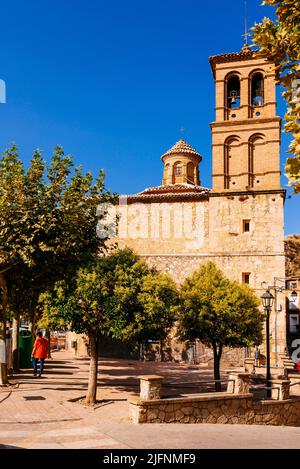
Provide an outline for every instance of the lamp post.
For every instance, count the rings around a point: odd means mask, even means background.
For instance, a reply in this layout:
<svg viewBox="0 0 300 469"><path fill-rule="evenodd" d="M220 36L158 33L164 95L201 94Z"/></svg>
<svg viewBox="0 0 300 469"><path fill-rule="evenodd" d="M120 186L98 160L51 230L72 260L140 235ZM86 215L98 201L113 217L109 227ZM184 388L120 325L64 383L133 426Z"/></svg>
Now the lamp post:
<svg viewBox="0 0 300 469"><path fill-rule="evenodd" d="M266 312L266 377L267 397L270 398L271 396L271 383L270 360L270 315L272 306L274 301L274 297L270 292L268 289L261 297L262 303L264 308Z"/></svg>
<svg viewBox="0 0 300 469"><path fill-rule="evenodd" d="M297 293L294 289L290 295L290 298L293 303L296 303L298 296L298 294Z"/></svg>

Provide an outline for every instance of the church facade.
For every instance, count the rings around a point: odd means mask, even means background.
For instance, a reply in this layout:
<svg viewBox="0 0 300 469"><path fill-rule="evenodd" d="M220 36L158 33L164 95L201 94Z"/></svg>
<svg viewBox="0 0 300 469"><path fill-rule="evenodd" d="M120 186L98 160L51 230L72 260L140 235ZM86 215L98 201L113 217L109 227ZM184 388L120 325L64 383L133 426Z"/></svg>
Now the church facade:
<svg viewBox="0 0 300 469"><path fill-rule="evenodd" d="M276 114L275 74L272 64L264 59L255 57L247 45L240 52L212 56L210 62L215 84L215 121L211 123L212 143L212 189L201 187L201 155L182 139L162 155L163 170L162 185L148 188L138 194L120 197L118 247L130 246L151 265L170 274L179 284L195 270L208 261L213 261L228 277L250 285L260 298L267 286L274 286L274 279L285 279L284 228L284 208L285 192L280 185L280 134L281 120ZM277 292L277 301L271 316L271 350L273 359L286 349L286 327L285 300L281 293Z"/></svg>

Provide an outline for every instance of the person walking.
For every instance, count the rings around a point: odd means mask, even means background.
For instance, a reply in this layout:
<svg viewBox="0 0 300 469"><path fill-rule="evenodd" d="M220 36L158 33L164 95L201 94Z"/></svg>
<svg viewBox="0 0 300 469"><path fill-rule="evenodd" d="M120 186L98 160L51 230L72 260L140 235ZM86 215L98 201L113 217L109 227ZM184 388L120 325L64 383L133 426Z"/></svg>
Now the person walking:
<svg viewBox="0 0 300 469"><path fill-rule="evenodd" d="M48 342L43 336L41 331L37 331L37 337L34 343L34 345L32 353L33 363L34 373L34 377L41 377L43 373L44 365L45 358L47 357L48 349ZM37 371L38 361L40 362L40 368L39 375Z"/></svg>

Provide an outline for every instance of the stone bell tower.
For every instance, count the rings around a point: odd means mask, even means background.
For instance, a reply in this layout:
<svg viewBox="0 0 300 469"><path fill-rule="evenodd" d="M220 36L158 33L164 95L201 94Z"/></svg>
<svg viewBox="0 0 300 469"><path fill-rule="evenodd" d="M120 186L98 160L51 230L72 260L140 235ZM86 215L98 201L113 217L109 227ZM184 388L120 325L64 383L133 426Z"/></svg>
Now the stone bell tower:
<svg viewBox="0 0 300 469"><path fill-rule="evenodd" d="M213 153L213 191L218 192L227 191L280 189L280 117L276 116L275 74L273 65L263 58L257 58L246 44L239 53L231 53L214 56L210 58L210 62L214 76L216 89L216 120L211 124Z"/></svg>

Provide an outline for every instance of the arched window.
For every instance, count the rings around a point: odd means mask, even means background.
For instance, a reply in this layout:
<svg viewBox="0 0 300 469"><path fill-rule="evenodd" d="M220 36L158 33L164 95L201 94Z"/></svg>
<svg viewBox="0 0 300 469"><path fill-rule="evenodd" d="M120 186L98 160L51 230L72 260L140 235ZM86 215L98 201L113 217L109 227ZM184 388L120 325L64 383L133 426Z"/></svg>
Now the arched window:
<svg viewBox="0 0 300 469"><path fill-rule="evenodd" d="M249 152L248 173L249 179L248 184L250 188L259 187L260 183L261 183L259 174L265 171L264 163L265 165L265 157L264 136L261 134L256 134L249 138Z"/></svg>
<svg viewBox="0 0 300 469"><path fill-rule="evenodd" d="M232 109L240 107L240 81L238 76L237 75L233 75L228 78L227 82L226 93L226 103L227 107Z"/></svg>
<svg viewBox="0 0 300 469"><path fill-rule="evenodd" d="M181 163L175 163L174 166L174 172L175 176L183 175L182 174L182 168Z"/></svg>
<svg viewBox="0 0 300 469"><path fill-rule="evenodd" d="M194 178L194 164L191 162L190 161L187 165L187 182L192 184L195 183Z"/></svg>
<svg viewBox="0 0 300 469"><path fill-rule="evenodd" d="M182 182L182 172L183 174L182 168L182 164L179 160L179 162L175 162L173 172L173 177L174 183L181 182Z"/></svg>
<svg viewBox="0 0 300 469"><path fill-rule="evenodd" d="M264 81L263 74L260 72L255 72L251 77L251 105L255 107L259 106L263 106L264 102Z"/></svg>
<svg viewBox="0 0 300 469"><path fill-rule="evenodd" d="M236 168L240 157L239 146L240 145L238 137L232 136L227 138L225 142L224 149L224 189L229 189L234 188L235 184L234 178L231 176L234 176L234 168Z"/></svg>

